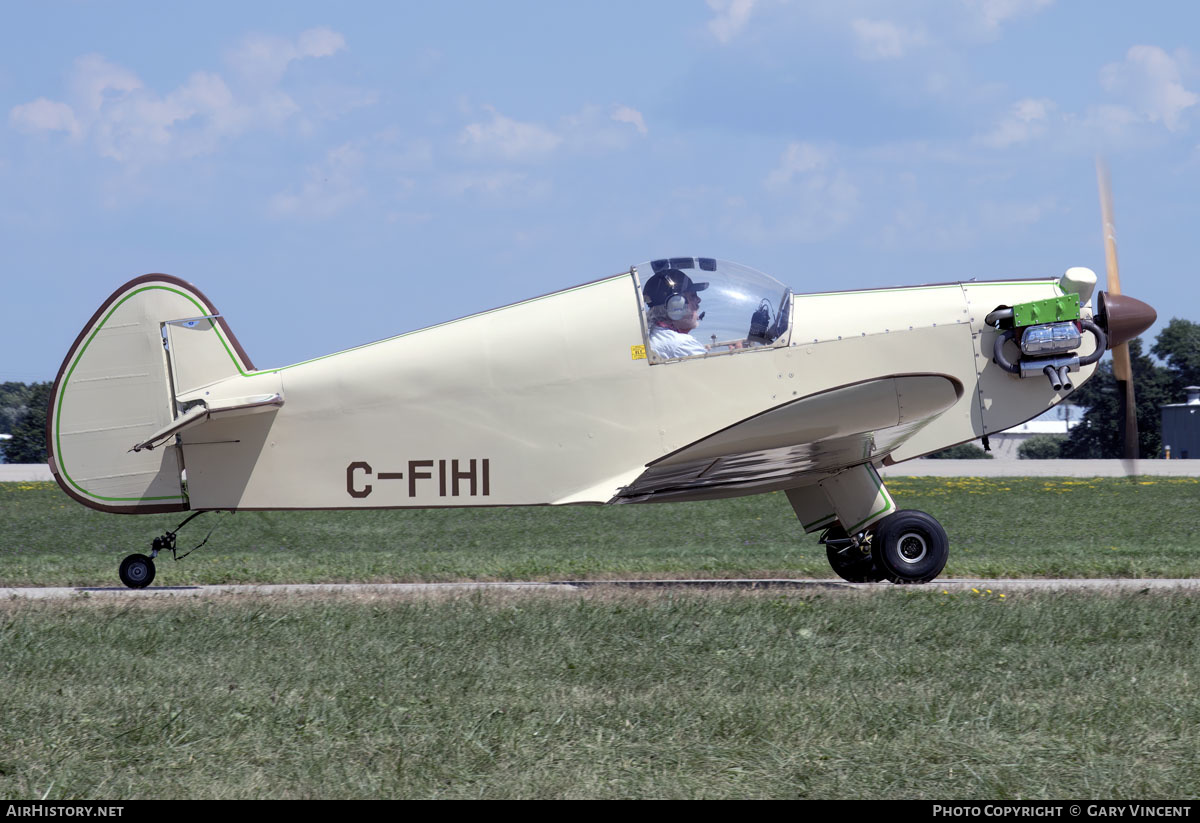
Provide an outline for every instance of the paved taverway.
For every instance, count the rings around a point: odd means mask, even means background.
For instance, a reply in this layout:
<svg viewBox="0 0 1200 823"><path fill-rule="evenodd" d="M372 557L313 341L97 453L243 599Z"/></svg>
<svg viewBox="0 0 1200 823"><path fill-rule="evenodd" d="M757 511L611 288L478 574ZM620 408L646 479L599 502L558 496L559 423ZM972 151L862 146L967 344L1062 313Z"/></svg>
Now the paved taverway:
<svg viewBox="0 0 1200 823"><path fill-rule="evenodd" d="M88 587L0 588L0 600L67 599L103 601L169 597L253 596L374 595L398 596L419 593L447 593L483 590L498 591L578 591L589 589L785 589L806 591L839 590L869 593L902 589L909 592L954 593L966 592L995 596L1034 591L1140 592L1145 591L1200 591L1200 579L964 579L946 578L921 586L898 587L888 583L854 584L832 579L624 580L549 582L466 582L444 583L237 585L158 587L136 590L119 587Z"/></svg>

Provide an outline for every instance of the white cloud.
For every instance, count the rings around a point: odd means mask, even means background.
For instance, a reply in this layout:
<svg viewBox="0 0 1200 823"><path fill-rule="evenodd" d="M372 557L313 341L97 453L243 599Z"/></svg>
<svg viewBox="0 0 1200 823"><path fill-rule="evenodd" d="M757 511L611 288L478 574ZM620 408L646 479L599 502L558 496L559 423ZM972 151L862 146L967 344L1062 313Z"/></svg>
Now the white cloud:
<svg viewBox="0 0 1200 823"><path fill-rule="evenodd" d="M227 55L227 60L243 80L257 87L275 86L282 78L291 63L300 59L328 57L345 48L345 39L341 34L323 27L304 31L294 40L275 36L259 35L246 38L239 46Z"/></svg>
<svg viewBox="0 0 1200 823"><path fill-rule="evenodd" d="M383 208L390 201L403 201L417 191L421 181L427 178L433 167L432 147L428 140L407 138L400 129L390 128L348 142L327 151L321 161L305 168L302 183L273 195L268 204L268 212L277 217L320 219L336 215L370 195ZM395 213L411 213L402 209Z"/></svg>
<svg viewBox="0 0 1200 823"><path fill-rule="evenodd" d="M779 189L791 183L796 176L822 170L829 162L831 155L829 151L809 143L801 142L792 142L787 148L781 157L779 166L770 172L764 182L768 189Z"/></svg>
<svg viewBox="0 0 1200 823"><path fill-rule="evenodd" d="M933 205L919 198L905 199L898 204L874 241L883 249L906 253L917 250L943 253L976 250L998 237L1015 237L1041 223L1052 219L1063 210L1054 197L1047 197L1033 202L984 200L979 202Z"/></svg>
<svg viewBox="0 0 1200 823"><path fill-rule="evenodd" d="M986 201L980 204L980 221L982 225L1000 229L1011 229L1035 225L1057 209L1054 199L1044 199L1037 202L1004 202Z"/></svg>
<svg viewBox="0 0 1200 823"><path fill-rule="evenodd" d="M14 127L28 132L49 131L66 131L74 137L79 137L81 128L70 106L60 102L51 101L45 98L39 98L34 101L16 106L10 111L9 120Z"/></svg>
<svg viewBox="0 0 1200 823"><path fill-rule="evenodd" d="M851 27L857 40L857 54L864 59L894 59L902 57L913 49L928 44L929 39L923 27L908 28L886 20L873 20L858 18L851 21Z"/></svg>
<svg viewBox="0 0 1200 823"><path fill-rule="evenodd" d="M723 228L749 243L815 243L829 238L850 224L859 211L859 190L844 174L840 173L830 178L808 180L793 193L794 205L766 217L758 213L746 213L735 203L728 204L730 210L722 218Z"/></svg>
<svg viewBox="0 0 1200 823"><path fill-rule="evenodd" d="M77 107L82 113L94 115L98 113L111 101L142 88L142 83L134 72L112 63L99 54L89 54L79 57L76 61L68 85Z"/></svg>
<svg viewBox="0 0 1200 823"><path fill-rule="evenodd" d="M94 53L77 58L67 79L68 101L55 101L43 98L11 108L8 119L13 126L29 132L62 131L91 143L96 152L131 168L212 153L225 141L252 129L277 127L301 111L292 97L275 86L290 63L298 59L327 56L344 47L342 36L328 29L311 29L292 41L279 38L249 39L231 59L242 76L253 76L252 90L237 95L219 73L196 71L181 85L165 94L146 87L136 73Z"/></svg>
<svg viewBox="0 0 1200 823"><path fill-rule="evenodd" d="M562 139L564 150L597 154L625 149L636 139L634 132L644 136L647 132L641 113L627 106L604 107L589 105L577 112L560 118L556 132Z"/></svg>
<svg viewBox="0 0 1200 823"><path fill-rule="evenodd" d="M483 106L491 118L468 124L459 134L458 143L474 158L484 160L529 163L542 162L562 151L599 153L626 148L633 139L633 130L642 135L648 134L642 113L628 106L615 104L607 108L591 105L571 114L562 116L554 126L519 121L500 113L490 106Z"/></svg>
<svg viewBox="0 0 1200 823"><path fill-rule="evenodd" d="M376 91L333 83L324 83L314 88L308 99L315 117L322 119L335 119L356 109L373 106L379 102L380 96Z"/></svg>
<svg viewBox="0 0 1200 823"><path fill-rule="evenodd" d="M1028 142L1045 134L1048 116L1056 109L1052 100L1027 98L1014 103L1007 114L992 131L977 138L978 142L989 147L1001 149Z"/></svg>
<svg viewBox="0 0 1200 823"><path fill-rule="evenodd" d="M324 57L331 56L345 47L345 39L341 34L324 27L318 27L301 33L297 41L297 57Z"/></svg>
<svg viewBox="0 0 1200 823"><path fill-rule="evenodd" d="M1181 128L1184 112L1196 104L1200 97L1183 86L1182 71L1187 63L1187 53L1179 52L1174 58L1157 46L1137 45L1129 49L1123 62L1108 64L1100 71L1100 81L1105 90L1122 98L1151 122L1162 122L1168 130L1175 131Z"/></svg>
<svg viewBox="0 0 1200 823"><path fill-rule="evenodd" d="M969 222L964 210L936 214L924 200L910 199L900 204L893 212L891 220L880 230L877 241L882 249L909 252L915 249L930 250L941 252L954 251L975 247L979 242L977 228Z"/></svg>
<svg viewBox="0 0 1200 823"><path fill-rule="evenodd" d="M358 145L347 143L328 151L323 163L307 168L307 178L298 191L281 192L272 198L269 205L270 212L277 216L309 218L326 218L335 215L365 196L366 190L359 180L365 161L364 153Z"/></svg>
<svg viewBox="0 0 1200 823"><path fill-rule="evenodd" d="M498 157L507 160L530 160L539 159L553 152L562 142L562 137L539 124L521 122L503 115L490 106L484 106L491 115L491 121L468 124L459 136L459 143L478 155Z"/></svg>
<svg viewBox="0 0 1200 823"><path fill-rule="evenodd" d="M987 28L997 28L1009 20L1021 16L1036 14L1051 5L1054 0L963 0L966 7L977 14Z"/></svg>
<svg viewBox="0 0 1200 823"><path fill-rule="evenodd" d="M434 215L429 212L401 211L394 211L386 214L385 221L390 224L412 227L427 224L433 219Z"/></svg>
<svg viewBox="0 0 1200 823"><path fill-rule="evenodd" d="M422 173L432 171L434 167L434 155L432 142L426 138L406 139L398 130L388 129L372 138L372 142L380 145L382 149L376 153L379 166L387 171L401 174Z"/></svg>
<svg viewBox="0 0 1200 823"><path fill-rule="evenodd" d="M1090 108L1085 114L1081 121L1083 129L1088 132L1101 134L1111 138L1120 138L1126 136L1140 123L1144 122L1135 112L1124 106L1105 104Z"/></svg>
<svg viewBox="0 0 1200 823"><path fill-rule="evenodd" d="M508 204L541 199L549 195L551 188L550 181L532 178L524 173L507 170L485 172L466 172L446 175L439 181L439 189L445 195L453 197L464 197L491 204Z"/></svg>
<svg viewBox="0 0 1200 823"><path fill-rule="evenodd" d="M709 31L722 43L727 43L745 27L757 4L757 0L707 0L708 6L716 14L708 23Z"/></svg>
<svg viewBox="0 0 1200 823"><path fill-rule="evenodd" d="M617 122L628 123L634 126L641 135L645 135L648 133L642 113L628 106L621 105L614 107L611 117L611 119Z"/></svg>
<svg viewBox="0 0 1200 823"><path fill-rule="evenodd" d="M850 223L859 210L859 190L847 174L835 166L833 152L829 149L802 142L792 142L783 152L778 166L767 175L763 186L779 197L786 198L789 205L781 209L778 217L767 220L756 214L739 215L740 207L735 203L730 204L735 214L727 219L735 231L749 241L760 242L779 240L790 242L814 242L824 239Z"/></svg>

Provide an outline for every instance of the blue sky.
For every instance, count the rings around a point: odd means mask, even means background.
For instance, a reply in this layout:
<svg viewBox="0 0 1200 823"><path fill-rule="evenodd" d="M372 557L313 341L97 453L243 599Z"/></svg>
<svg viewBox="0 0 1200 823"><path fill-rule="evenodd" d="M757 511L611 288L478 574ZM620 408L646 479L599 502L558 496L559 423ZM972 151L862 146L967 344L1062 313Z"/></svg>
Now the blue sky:
<svg viewBox="0 0 1200 823"><path fill-rule="evenodd" d="M1154 304L1162 317L1200 318L1197 236L1200 225L1200 5L1180 2L1146 4L1013 0L599 2L506 2L500 3L37 3L9 5L0 38L0 380L51 380L81 325L117 285L146 272L167 272L196 284L219 307L258 367L280 366L611 274L653 257L684 254L723 257L763 270L800 291L1057 274L1074 265L1104 268L1093 158L1102 151L1112 168L1123 290Z"/></svg>

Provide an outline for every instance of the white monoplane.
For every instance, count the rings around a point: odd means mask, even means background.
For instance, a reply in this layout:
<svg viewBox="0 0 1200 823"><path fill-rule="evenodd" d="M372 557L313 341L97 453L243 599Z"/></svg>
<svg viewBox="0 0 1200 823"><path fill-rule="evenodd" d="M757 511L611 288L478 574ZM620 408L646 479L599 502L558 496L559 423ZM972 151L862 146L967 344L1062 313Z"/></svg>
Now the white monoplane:
<svg viewBox="0 0 1200 823"><path fill-rule="evenodd" d="M1103 352L1149 327L1155 312L1140 301L1101 292L1093 310L1094 272L1074 267L1059 277L798 294L758 271L709 257L658 259L583 285L291 366L256 369L214 304L192 285L158 273L128 281L108 298L79 334L57 375L46 428L53 474L68 495L97 510L135 514L189 511L403 508L691 501L784 490L805 532L821 531L833 569L846 579L924 582L938 576L948 558L945 530L928 514L897 509L877 469L1010 428L1047 410L1092 375ZM150 584L158 550L174 547L175 532L166 532L148 555L133 554L121 564L120 578L132 588Z"/></svg>

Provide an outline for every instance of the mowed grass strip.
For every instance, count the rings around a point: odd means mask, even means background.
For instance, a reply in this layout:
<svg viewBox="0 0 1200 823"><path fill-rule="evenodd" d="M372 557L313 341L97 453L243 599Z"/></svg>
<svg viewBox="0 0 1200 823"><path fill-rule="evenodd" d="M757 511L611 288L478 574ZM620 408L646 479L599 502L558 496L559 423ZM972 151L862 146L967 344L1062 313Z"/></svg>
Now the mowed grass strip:
<svg viewBox="0 0 1200 823"><path fill-rule="evenodd" d="M160 557L156 584L451 581L456 580L542 580L635 577L831 577L825 554L814 535L804 536L783 493L685 504L320 512L207 513L179 532L180 551L196 546L215 524L209 544L179 563ZM1130 479L978 478L897 478L887 483L900 507L927 511L944 523L952 552L944 576L991 577L1193 577L1200 573L1200 478L1134 478ZM186 515L127 516L99 513L75 503L50 483L0 483L0 585L115 585L118 561L130 552L147 553L153 537L177 526Z"/></svg>
<svg viewBox="0 0 1200 823"><path fill-rule="evenodd" d="M7 798L568 798L665 797L688 798L1195 798L1200 785L1199 598L1182 594L1095 595L975 593L945 596L934 586L875 594L800 595L757 592L479 594L449 597L301 600L157 601L146 603L9 601L0 605L0 796Z"/></svg>

